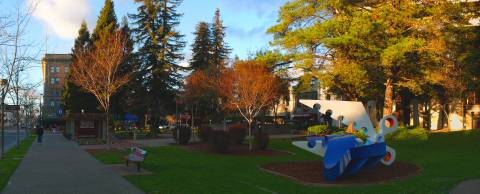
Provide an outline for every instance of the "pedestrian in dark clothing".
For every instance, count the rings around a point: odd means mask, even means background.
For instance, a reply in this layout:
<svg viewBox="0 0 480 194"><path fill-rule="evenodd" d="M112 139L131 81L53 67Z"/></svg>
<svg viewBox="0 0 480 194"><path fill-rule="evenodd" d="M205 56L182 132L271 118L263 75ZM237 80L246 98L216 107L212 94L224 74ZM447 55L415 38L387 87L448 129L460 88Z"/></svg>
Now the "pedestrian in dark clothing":
<svg viewBox="0 0 480 194"><path fill-rule="evenodd" d="M333 123L332 122L333 120L331 116L333 112L331 110L327 110L324 116L324 119L328 128L331 129L329 128L333 127Z"/></svg>
<svg viewBox="0 0 480 194"><path fill-rule="evenodd" d="M38 143L42 143L42 140L44 132L43 126L42 128L40 125L37 125L36 129L37 137L37 141Z"/></svg>

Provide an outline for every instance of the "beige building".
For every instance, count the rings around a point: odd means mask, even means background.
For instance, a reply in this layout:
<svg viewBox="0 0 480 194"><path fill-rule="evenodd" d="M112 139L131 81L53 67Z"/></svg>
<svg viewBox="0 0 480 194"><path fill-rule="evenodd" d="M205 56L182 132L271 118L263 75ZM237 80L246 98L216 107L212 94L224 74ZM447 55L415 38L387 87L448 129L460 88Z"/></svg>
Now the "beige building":
<svg viewBox="0 0 480 194"><path fill-rule="evenodd" d="M62 117L63 119L64 110L61 101L65 78L69 71L69 67L72 61L72 54L46 54L42 60L42 70L44 85L43 98L42 117L44 124L49 125L55 123L63 123Z"/></svg>

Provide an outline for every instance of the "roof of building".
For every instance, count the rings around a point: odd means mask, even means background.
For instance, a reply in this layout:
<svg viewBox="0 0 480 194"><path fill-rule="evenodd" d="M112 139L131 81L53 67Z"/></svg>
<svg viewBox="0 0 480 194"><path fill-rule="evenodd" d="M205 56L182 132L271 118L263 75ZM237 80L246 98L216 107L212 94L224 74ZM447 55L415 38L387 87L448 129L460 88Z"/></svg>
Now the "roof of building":
<svg viewBox="0 0 480 194"><path fill-rule="evenodd" d="M45 54L44 58L42 59L45 60L70 60L72 59L72 55L70 54Z"/></svg>

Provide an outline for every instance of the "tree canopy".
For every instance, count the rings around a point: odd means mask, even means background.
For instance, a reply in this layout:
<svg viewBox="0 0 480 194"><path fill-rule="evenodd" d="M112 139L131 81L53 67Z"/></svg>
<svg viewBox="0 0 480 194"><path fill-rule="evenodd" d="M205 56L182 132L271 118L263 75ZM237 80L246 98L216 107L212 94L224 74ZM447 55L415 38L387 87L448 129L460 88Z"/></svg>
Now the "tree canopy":
<svg viewBox="0 0 480 194"><path fill-rule="evenodd" d="M446 35L457 26L468 25L467 15L461 5L448 0L436 1L417 1L413 0L399 1L376 1L296 0L287 3L281 8L277 25L270 28L268 32L274 35L274 45L279 46L291 54L297 68L303 70L307 79L316 78L320 80L324 86L335 92L354 100L374 99L382 93L384 97L384 114L391 114L397 94L400 90L407 90L414 94L424 93L427 86L431 81L429 76L431 72L443 68L446 61L439 56L445 56L444 48Z"/></svg>

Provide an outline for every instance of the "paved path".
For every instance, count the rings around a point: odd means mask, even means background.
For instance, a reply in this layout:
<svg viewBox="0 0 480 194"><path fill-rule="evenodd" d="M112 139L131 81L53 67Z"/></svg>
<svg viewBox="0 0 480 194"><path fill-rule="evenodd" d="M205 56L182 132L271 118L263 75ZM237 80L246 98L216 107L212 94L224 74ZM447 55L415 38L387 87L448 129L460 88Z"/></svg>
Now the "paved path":
<svg viewBox="0 0 480 194"><path fill-rule="evenodd" d="M480 179L476 179L474 180L470 180L464 181L460 183L451 191L450 190L450 194L469 194L480 193Z"/></svg>
<svg viewBox="0 0 480 194"><path fill-rule="evenodd" d="M12 177L2 194L67 194L71 193L76 194L101 194L105 193L126 194L138 194L143 193L120 176L116 174L106 166L102 164L80 148L77 144L67 140L62 136L58 134L51 135L47 134L44 138L44 143L40 144L34 143Z"/></svg>

